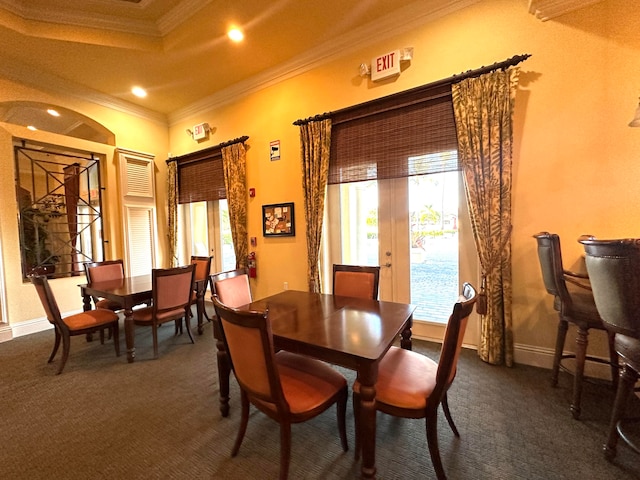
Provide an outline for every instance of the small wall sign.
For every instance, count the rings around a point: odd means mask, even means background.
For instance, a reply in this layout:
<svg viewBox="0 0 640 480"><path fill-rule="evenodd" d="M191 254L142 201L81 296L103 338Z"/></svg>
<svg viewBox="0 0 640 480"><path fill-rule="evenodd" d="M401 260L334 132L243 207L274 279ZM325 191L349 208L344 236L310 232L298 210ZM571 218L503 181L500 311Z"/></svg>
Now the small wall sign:
<svg viewBox="0 0 640 480"><path fill-rule="evenodd" d="M381 55L372 59L371 66L371 80L374 81L380 80L392 76L400 74L400 50L394 50L394 51Z"/></svg>
<svg viewBox="0 0 640 480"><path fill-rule="evenodd" d="M200 123L202 124L194 125L193 128L192 132L193 138L194 140L198 140L205 139L207 136L209 130L209 126L208 123Z"/></svg>
<svg viewBox="0 0 640 480"><path fill-rule="evenodd" d="M270 160L272 161L279 160L280 158L280 140L270 141Z"/></svg>

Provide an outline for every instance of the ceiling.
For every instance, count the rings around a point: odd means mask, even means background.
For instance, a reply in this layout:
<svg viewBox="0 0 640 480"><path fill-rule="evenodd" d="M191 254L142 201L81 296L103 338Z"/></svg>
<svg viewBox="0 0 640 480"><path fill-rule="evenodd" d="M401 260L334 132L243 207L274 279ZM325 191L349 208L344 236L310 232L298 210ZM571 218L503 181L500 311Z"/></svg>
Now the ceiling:
<svg viewBox="0 0 640 480"><path fill-rule="evenodd" d="M481 0L236 0L0 0L0 76L48 90L81 97L116 108L133 110L171 122L208 103L213 104L312 66L333 56L449 14ZM546 19L544 10L550 3L554 16L598 0L530 0L528 10L539 18ZM245 41L236 45L227 39L226 31L232 24L241 27L245 34ZM141 100L129 92L134 84L146 88L149 96Z"/></svg>

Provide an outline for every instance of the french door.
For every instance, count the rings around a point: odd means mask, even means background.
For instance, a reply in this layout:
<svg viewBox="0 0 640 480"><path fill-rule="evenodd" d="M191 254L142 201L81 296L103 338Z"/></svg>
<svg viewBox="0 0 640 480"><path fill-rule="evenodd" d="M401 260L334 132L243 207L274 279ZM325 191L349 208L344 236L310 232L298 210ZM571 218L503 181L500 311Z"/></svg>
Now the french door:
<svg viewBox="0 0 640 480"><path fill-rule="evenodd" d="M331 291L331 264L339 263L381 266L379 299L416 304L415 319L439 323L446 322L460 291L459 268L459 249L461 244L459 234L459 209L466 215L465 202L459 202L461 191L458 171L384 180L358 182L328 186L326 224L323 253L324 291Z"/></svg>
<svg viewBox="0 0 640 480"><path fill-rule="evenodd" d="M180 264L188 263L190 256L212 256L212 271L217 272L235 269L236 263L234 248L232 243L227 201L224 199L219 201L197 202L182 205L179 209L179 225L185 225L183 231L179 233L179 243L178 247Z"/></svg>

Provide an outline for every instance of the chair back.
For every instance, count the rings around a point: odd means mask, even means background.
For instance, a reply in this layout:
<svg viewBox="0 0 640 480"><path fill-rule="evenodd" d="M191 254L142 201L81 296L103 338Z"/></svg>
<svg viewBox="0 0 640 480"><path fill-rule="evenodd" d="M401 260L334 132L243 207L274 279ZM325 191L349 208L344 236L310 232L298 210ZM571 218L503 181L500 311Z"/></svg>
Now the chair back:
<svg viewBox="0 0 640 480"><path fill-rule="evenodd" d="M153 312L156 317L162 316L163 312L167 314L179 309L185 309L190 305L195 273L195 265L191 264L189 265L166 269L152 269L152 282Z"/></svg>
<svg viewBox="0 0 640 480"><path fill-rule="evenodd" d="M585 261L590 280L597 309L607 329L616 333L640 339L640 239L598 240L591 236L583 236L578 240L584 247L586 256Z"/></svg>
<svg viewBox="0 0 640 480"><path fill-rule="evenodd" d="M537 246L538 256L544 284L547 292L562 301L566 300L570 302L570 296L564 279L562 258L559 235L546 232L542 232L533 236L537 241Z"/></svg>
<svg viewBox="0 0 640 480"><path fill-rule="evenodd" d="M460 353L464 336L468 322L469 317L477 300L477 296L475 288L470 283L463 283L462 292L454 306L446 327L445 334L438 363L438 369L436 377L436 386L434 394L438 395L445 392L449 386L454 380L457 368L457 363Z"/></svg>
<svg viewBox="0 0 640 480"><path fill-rule="evenodd" d="M240 306L248 304L252 302L252 296L249 281L248 268L242 268L234 270L210 275L211 289L212 294L217 296L220 302L229 307L236 308Z"/></svg>
<svg viewBox="0 0 640 480"><path fill-rule="evenodd" d="M35 287L49 322L55 326L65 329L67 328L62 319L57 302L48 282L47 277L42 275L31 275L29 278Z"/></svg>
<svg viewBox="0 0 640 480"><path fill-rule="evenodd" d="M121 259L113 260L98 262L88 262L84 264L87 281L87 283L110 281L123 279L125 277L124 272L124 267L122 258Z"/></svg>
<svg viewBox="0 0 640 480"><path fill-rule="evenodd" d="M210 274L210 268L212 260L211 256L207 257L203 256L191 256L191 264L195 264L195 281L206 280Z"/></svg>
<svg viewBox="0 0 640 480"><path fill-rule="evenodd" d="M288 405L284 397L276 365L271 326L268 315L268 310L263 312L253 311L241 311L223 304L215 293L212 298L216 314L220 321L223 334L223 338L230 360L231 365L240 386L250 397L276 406L277 410L284 408L288 409Z"/></svg>
<svg viewBox="0 0 640 480"><path fill-rule="evenodd" d="M380 266L364 266L333 264L333 295L352 297L365 298L377 300L378 297Z"/></svg>

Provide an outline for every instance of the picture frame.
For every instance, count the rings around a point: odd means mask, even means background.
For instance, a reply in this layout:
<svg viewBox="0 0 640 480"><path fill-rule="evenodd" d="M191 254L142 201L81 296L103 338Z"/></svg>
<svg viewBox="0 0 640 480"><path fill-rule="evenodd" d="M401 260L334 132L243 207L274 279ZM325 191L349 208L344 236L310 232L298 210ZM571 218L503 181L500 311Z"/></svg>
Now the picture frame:
<svg viewBox="0 0 640 480"><path fill-rule="evenodd" d="M272 237L295 236L295 225L294 202L284 203L262 205L262 215L263 237Z"/></svg>

